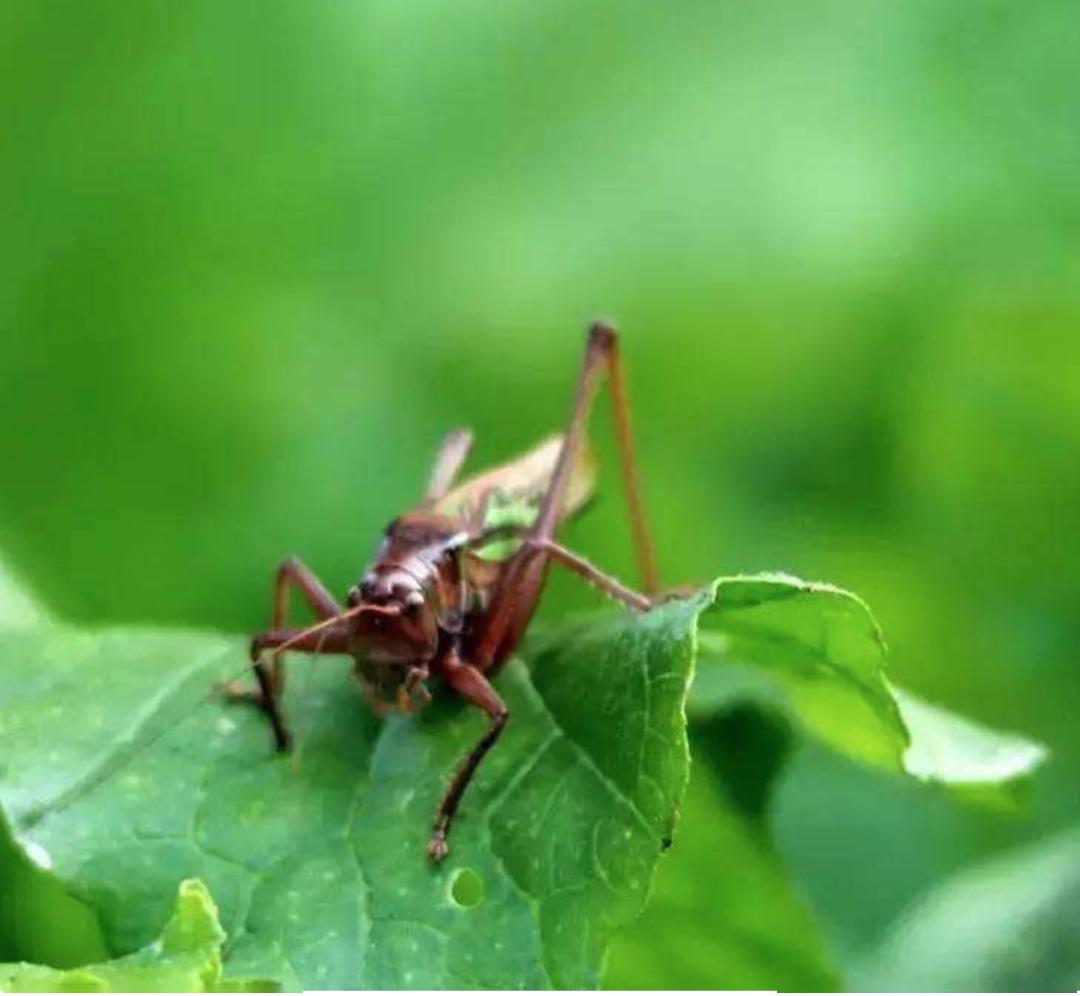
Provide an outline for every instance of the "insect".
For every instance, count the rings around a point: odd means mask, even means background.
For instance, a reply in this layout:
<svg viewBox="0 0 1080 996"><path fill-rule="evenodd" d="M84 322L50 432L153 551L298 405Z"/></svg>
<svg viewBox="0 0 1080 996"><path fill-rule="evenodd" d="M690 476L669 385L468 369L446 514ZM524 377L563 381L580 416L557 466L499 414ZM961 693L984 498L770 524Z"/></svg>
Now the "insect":
<svg viewBox="0 0 1080 996"><path fill-rule="evenodd" d="M284 650L351 655L369 703L381 715L392 709L409 712L431 699L426 683L432 678L489 716L487 730L462 760L436 810L427 852L436 863L447 856L450 829L464 794L480 763L499 739L511 715L491 682L524 634L537 607L551 563L559 564L638 613L656 601L657 577L654 552L643 510L616 330L603 321L590 325L568 427L517 459L454 486L472 445L468 430L449 432L438 451L422 502L390 523L373 561L340 604L311 571L295 558L286 559L276 571L270 628L253 636L250 655L257 689L229 686L229 697L255 703L268 717L278 751L288 751L292 741L281 703L285 683ZM631 590L556 541L557 529L584 506L594 489L595 470L586 439L587 418L604 377L610 385L623 481L642 580L643 593ZM287 602L292 588L298 589L321 621L303 630L286 627Z"/></svg>

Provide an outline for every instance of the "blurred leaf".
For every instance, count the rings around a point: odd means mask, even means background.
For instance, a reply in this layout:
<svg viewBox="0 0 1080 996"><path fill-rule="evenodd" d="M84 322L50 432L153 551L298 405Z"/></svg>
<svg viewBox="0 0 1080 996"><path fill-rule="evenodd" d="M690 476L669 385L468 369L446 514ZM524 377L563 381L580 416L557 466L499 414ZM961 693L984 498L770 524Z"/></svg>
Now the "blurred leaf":
<svg viewBox="0 0 1080 996"><path fill-rule="evenodd" d="M792 750L794 740L790 722L783 712L754 703L740 702L693 723L692 747L695 758L707 764L722 785L728 801L753 825L760 829L765 827L774 791Z"/></svg>
<svg viewBox="0 0 1080 996"><path fill-rule="evenodd" d="M136 953L108 962L65 970L26 964L0 965L0 990L34 992L199 992L217 991L221 983L222 967L221 949L225 936L218 921L217 910L205 886L196 879L180 882L175 908L160 937ZM278 987L267 980L227 983L228 991L275 991Z"/></svg>
<svg viewBox="0 0 1080 996"><path fill-rule="evenodd" d="M87 906L67 893L62 883L32 860L13 839L4 814L0 810L0 961L23 961L66 967L103 959L109 956L96 918ZM4 563L0 560L0 631L38 626L48 621L48 614L16 581ZM0 781L6 763L0 755Z"/></svg>
<svg viewBox="0 0 1080 996"><path fill-rule="evenodd" d="M212 886L230 936L229 971L274 976L283 956L306 986L595 985L610 933L639 914L662 843L669 839L689 771L683 705L692 665L693 628L706 597L665 605L641 619L622 614L577 627L532 655L532 676L517 662L498 679L514 720L466 798L447 862L436 868L423 851L436 800L486 721L457 702L441 701L421 716L379 723L366 711L335 664L322 659L292 681L287 703L300 739L293 758L276 757L261 715L205 698L214 681L243 668L245 641L199 634L120 630L89 633L54 625L0 634L0 740L5 760L0 796L21 838L47 855L60 879L97 911L111 950L125 952L149 943L178 878L199 876ZM457 901L457 883L464 874L479 905Z"/></svg>
<svg viewBox="0 0 1080 996"><path fill-rule="evenodd" d="M877 949L866 959L853 981L856 989L870 991L1064 992L1080 989L1080 831L1075 830L961 873L934 889L896 923Z"/></svg>
<svg viewBox="0 0 1080 996"><path fill-rule="evenodd" d="M46 870L36 865L11 837L4 815L0 810L0 961L32 962L60 967L70 967L106 959L109 954L96 917L86 904L68 894L63 884Z"/></svg>
<svg viewBox="0 0 1080 996"><path fill-rule="evenodd" d="M924 701L911 693L891 686L912 741L904 756L904 767L909 774L921 780L939 782L974 800L1006 805L1013 800L1013 795L1046 760L1049 754L1045 746L1018 735L994 731Z"/></svg>
<svg viewBox="0 0 1080 996"><path fill-rule="evenodd" d="M967 798L1011 803L1015 788L1042 764L1048 755L1044 746L1017 735L995 732L929 704L889 683L885 675L885 643L869 609L857 596L830 585L804 582L785 575L763 575L753 578L721 579L715 603L702 616L699 637L702 664L689 704L691 715L704 716L726 712L741 701L787 715L798 727L837 752L859 762L946 785Z"/></svg>
<svg viewBox="0 0 1080 996"><path fill-rule="evenodd" d="M715 789L704 769L695 766L675 846L661 861L650 902L641 918L615 939L604 984L609 988L676 990L725 989L797 991L836 991L841 981L830 961L810 909L794 887L785 866L759 832Z"/></svg>
<svg viewBox="0 0 1080 996"><path fill-rule="evenodd" d="M43 624L49 620L48 612L26 591L25 585L18 581L6 563L0 559L0 628L8 629L33 626Z"/></svg>

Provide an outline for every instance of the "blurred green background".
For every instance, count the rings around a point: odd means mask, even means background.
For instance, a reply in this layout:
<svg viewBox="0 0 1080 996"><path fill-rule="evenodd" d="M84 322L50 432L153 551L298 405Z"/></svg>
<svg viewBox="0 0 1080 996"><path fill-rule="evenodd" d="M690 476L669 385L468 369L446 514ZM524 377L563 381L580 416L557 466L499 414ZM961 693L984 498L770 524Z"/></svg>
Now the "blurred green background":
<svg viewBox="0 0 1080 996"><path fill-rule="evenodd" d="M897 679L957 711L1046 740L1056 752L1024 818L969 811L918 787L876 779L804 750L781 790L774 834L842 959L858 959L909 901L948 872L1079 820L1080 594L1080 16L1073 0L1016 3L752 0L460 2L246 3L5 1L0 7L0 414L4 421L0 549L50 604L77 621L143 620L246 631L265 620L271 568L294 551L342 590L373 549L382 525L416 498L440 434L457 423L477 430L476 464L507 457L563 422L588 318L608 314L623 327L643 472L667 582L778 568L854 588L872 604L890 642ZM601 501L568 535L589 556L629 578L633 566L614 474ZM546 612L582 603L575 588L557 583ZM596 420L601 453L612 455L607 424Z"/></svg>

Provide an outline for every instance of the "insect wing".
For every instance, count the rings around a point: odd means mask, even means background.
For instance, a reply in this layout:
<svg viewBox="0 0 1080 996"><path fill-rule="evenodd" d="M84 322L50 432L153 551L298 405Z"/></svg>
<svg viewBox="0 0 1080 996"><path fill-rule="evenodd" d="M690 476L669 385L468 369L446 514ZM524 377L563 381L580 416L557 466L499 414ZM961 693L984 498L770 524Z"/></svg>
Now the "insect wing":
<svg viewBox="0 0 1080 996"><path fill-rule="evenodd" d="M469 479L443 497L435 507L436 512L461 519L475 530L502 526L527 528L535 522L543 497L549 488L563 443L563 435L557 434L547 438L518 458L485 471ZM595 487L595 461L590 447L579 447L564 500L559 511L559 523L572 516L590 499ZM514 541L498 541L478 552L485 559L502 559L514 549Z"/></svg>

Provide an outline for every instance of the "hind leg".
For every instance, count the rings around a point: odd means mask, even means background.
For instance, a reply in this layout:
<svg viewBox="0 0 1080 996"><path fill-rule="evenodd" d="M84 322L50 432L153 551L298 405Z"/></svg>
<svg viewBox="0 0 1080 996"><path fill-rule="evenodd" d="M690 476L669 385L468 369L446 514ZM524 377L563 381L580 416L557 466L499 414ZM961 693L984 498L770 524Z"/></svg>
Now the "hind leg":
<svg viewBox="0 0 1080 996"><path fill-rule="evenodd" d="M595 322L589 329L584 360L579 374L570 420L563 437L563 446L536 520L525 538L526 542L504 568L472 653L477 667L484 672L498 666L511 653L525 631L539 601L550 559L559 559L571 569L597 582L601 575L594 569L586 573L581 560L554 544L554 534L579 447L582 445L593 404L605 374L610 382L626 494L645 595L640 597L617 583L606 586L609 593L625 593L623 600L644 608L657 588L655 558L651 537L646 524L629 420L629 408L618 348L617 332L604 322Z"/></svg>

